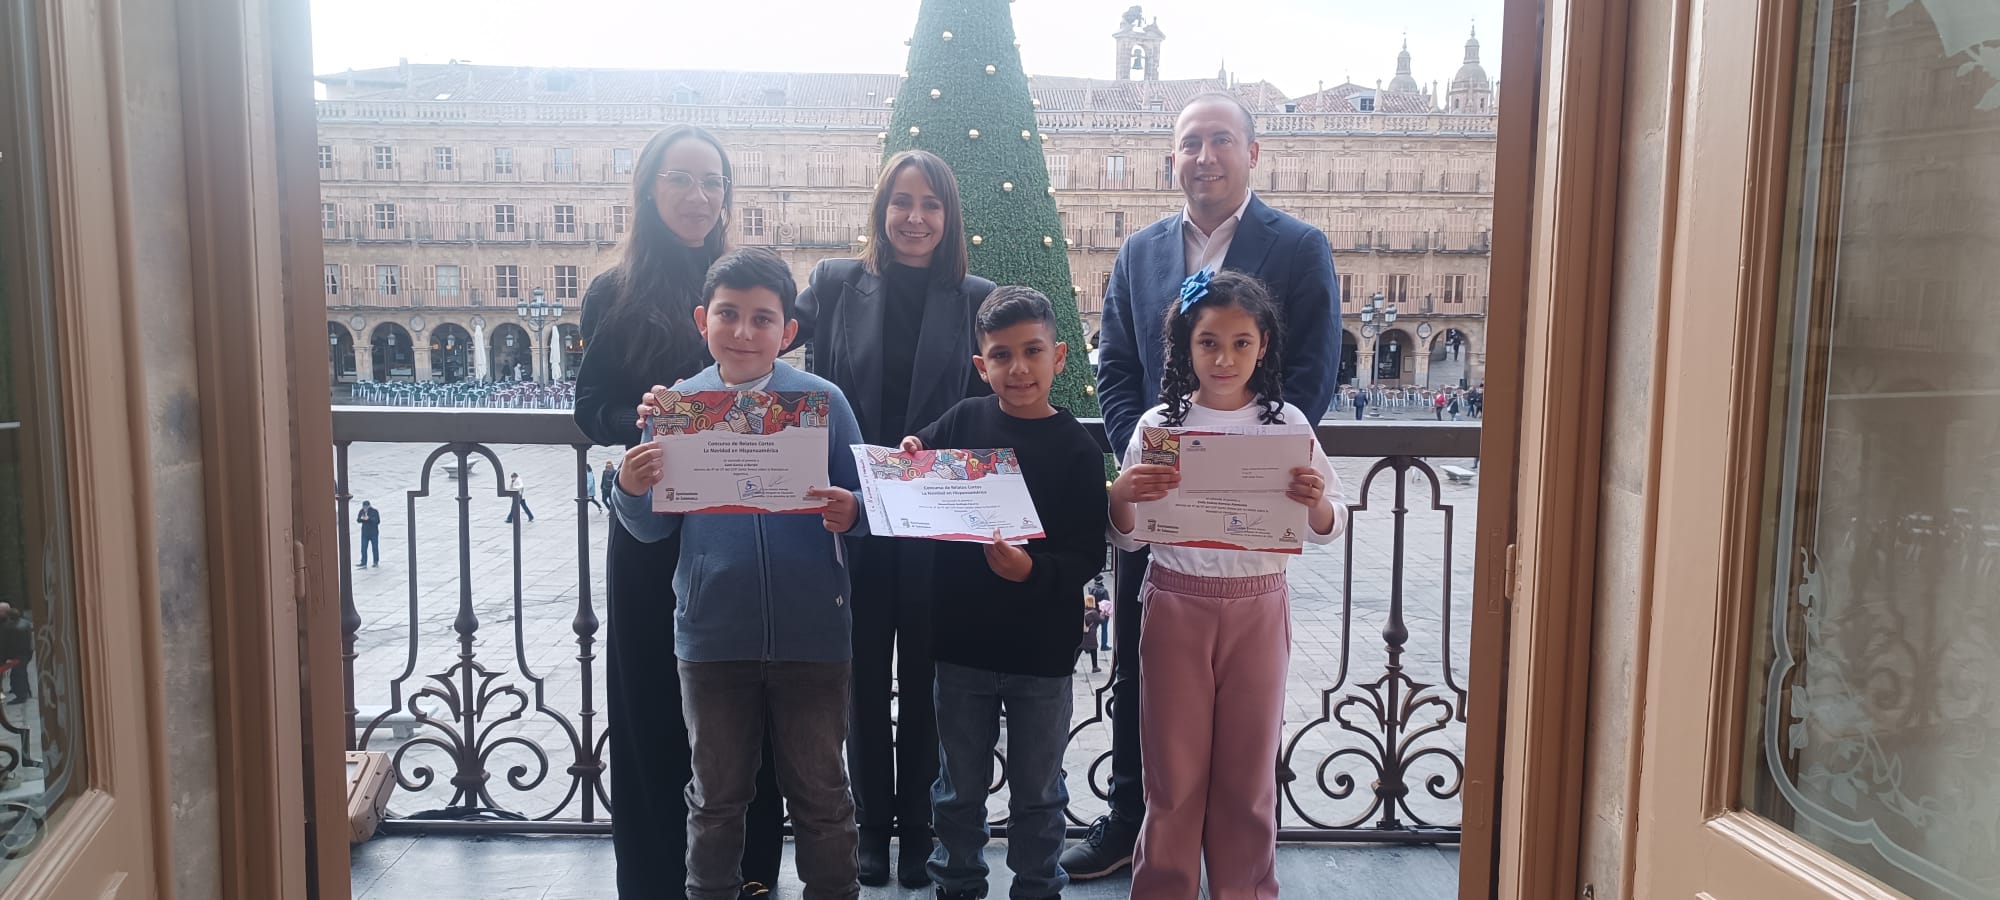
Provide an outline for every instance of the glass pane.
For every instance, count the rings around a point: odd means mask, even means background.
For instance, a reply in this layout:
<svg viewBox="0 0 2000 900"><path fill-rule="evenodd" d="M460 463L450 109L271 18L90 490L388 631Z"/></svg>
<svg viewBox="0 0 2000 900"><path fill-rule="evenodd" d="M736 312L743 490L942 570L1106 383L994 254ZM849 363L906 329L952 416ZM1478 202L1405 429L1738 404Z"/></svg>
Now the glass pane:
<svg viewBox="0 0 2000 900"><path fill-rule="evenodd" d="M62 434L57 401L45 207L37 126L33 35L36 4L27 0L0 0L0 178L0 670L0 819L0 890L14 879L49 823L82 786L84 741L77 670L77 617L72 587Z"/></svg>
<svg viewBox="0 0 2000 900"><path fill-rule="evenodd" d="M1804 6L1785 271L1781 277L1760 604L1754 623L1744 805L1915 898L2000 897L2000 429L2000 77L2000 8L1990 0L1810 0Z"/></svg>

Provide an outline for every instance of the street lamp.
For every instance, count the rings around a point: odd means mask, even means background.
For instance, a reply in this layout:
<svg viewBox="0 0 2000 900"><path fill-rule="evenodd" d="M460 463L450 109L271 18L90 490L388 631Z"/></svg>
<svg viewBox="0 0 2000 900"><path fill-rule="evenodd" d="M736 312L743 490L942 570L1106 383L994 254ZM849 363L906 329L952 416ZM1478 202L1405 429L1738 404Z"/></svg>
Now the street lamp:
<svg viewBox="0 0 2000 900"><path fill-rule="evenodd" d="M534 334L541 335L544 323L560 320L566 310L560 299L550 302L546 300L544 288L536 287L531 290L531 301L523 302L517 300L516 312L518 317L528 321Z"/></svg>
<svg viewBox="0 0 2000 900"><path fill-rule="evenodd" d="M1395 305L1387 302L1383 294L1377 290L1359 310L1359 319L1362 324L1361 339L1371 350L1370 359L1361 388L1364 392L1369 392L1373 386L1379 361L1376 351L1380 349L1375 343L1378 331L1374 321L1379 314L1383 330L1394 324L1397 317ZM1379 416L1379 406L1373 414Z"/></svg>

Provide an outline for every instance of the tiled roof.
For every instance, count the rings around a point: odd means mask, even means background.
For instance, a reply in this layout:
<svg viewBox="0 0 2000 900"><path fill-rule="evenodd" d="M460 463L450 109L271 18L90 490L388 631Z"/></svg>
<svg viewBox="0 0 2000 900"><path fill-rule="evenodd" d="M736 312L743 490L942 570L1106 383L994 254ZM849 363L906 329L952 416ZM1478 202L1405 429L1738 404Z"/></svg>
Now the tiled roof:
<svg viewBox="0 0 2000 900"><path fill-rule="evenodd" d="M1375 101L1375 112L1390 114L1418 114L1430 112L1434 108L1429 94L1379 90L1349 82L1295 99L1298 113L1361 113L1358 99L1371 96Z"/></svg>
<svg viewBox="0 0 2000 900"><path fill-rule="evenodd" d="M739 72L712 70L658 70L487 66L455 64L416 64L319 76L333 99L494 101L498 102L594 102L617 103L674 102L682 95L699 105L840 107L878 106L895 93L901 76L880 74Z"/></svg>
<svg viewBox="0 0 2000 900"><path fill-rule="evenodd" d="M686 96L692 104L731 106L878 107L897 92L902 76L882 74L743 72L712 70L650 70L511 67L452 63L420 64L319 75L331 99L536 102L674 103ZM1217 79L1131 81L1060 76L1034 76L1030 81L1031 94L1048 110L1150 110L1156 100L1164 110L1176 110L1197 93L1222 90L1235 94L1255 112L1280 112L1288 97L1277 86L1261 81L1228 85Z"/></svg>

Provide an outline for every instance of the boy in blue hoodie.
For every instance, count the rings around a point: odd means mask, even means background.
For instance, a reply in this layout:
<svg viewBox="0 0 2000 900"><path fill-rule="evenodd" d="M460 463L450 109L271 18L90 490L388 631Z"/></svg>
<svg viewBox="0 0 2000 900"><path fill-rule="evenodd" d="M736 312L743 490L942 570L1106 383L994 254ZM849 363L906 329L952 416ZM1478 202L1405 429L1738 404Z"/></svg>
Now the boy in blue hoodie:
<svg viewBox="0 0 2000 900"><path fill-rule="evenodd" d="M847 900L858 896L855 816L840 752L846 735L851 653L848 578L840 535L865 531L853 492L860 484L850 445L863 442L851 407L835 385L776 359L797 331L795 282L783 260L769 249L751 248L725 255L710 268L695 319L717 363L675 386L675 390L825 391L830 401L829 485L808 493L827 502L823 515L684 515L653 513L650 492L663 473L662 450L651 440L628 450L619 473L614 508L633 536L650 543L680 532L683 548L673 583L677 597L675 647L691 746L693 778L688 787L687 896L693 900L734 900L738 897L745 812L753 796L764 728L772 727L778 780L794 825L798 867L806 900ZM668 389L656 386L639 409L642 419L656 395Z"/></svg>

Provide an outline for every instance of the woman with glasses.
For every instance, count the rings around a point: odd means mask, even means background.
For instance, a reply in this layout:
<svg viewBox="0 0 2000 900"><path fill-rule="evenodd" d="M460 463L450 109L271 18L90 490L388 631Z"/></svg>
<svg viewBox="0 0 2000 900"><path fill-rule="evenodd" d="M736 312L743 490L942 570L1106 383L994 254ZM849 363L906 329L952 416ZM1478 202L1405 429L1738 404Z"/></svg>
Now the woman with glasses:
<svg viewBox="0 0 2000 900"><path fill-rule="evenodd" d="M630 447L643 439L632 413L653 384L673 384L712 363L692 318L707 269L725 250L732 196L728 156L718 139L701 128L680 124L653 136L635 162L632 224L617 264L591 282L584 299L581 328L587 350L576 379L575 420L593 443ZM684 792L691 778L690 751L674 657L673 578L679 555L679 541L639 542L612 516L607 562L606 680L613 833L619 899L685 898L688 811ZM755 798L747 816L743 868L745 898L764 894L777 878L782 854L782 804L768 737Z"/></svg>
<svg viewBox="0 0 2000 900"><path fill-rule="evenodd" d="M799 343L807 343L807 369L837 384L855 410L864 438L871 444L894 447L970 394L990 392L973 368L975 314L994 283L969 274L958 186L948 164L931 153L913 149L889 159L875 189L862 258L822 260L799 297ZM853 698L847 755L860 832L859 871L862 885L887 885L890 837L898 839L897 879L907 888L929 885L925 864L932 851L931 788L938 775L938 745L932 695L934 673L930 637L929 555L925 542L866 537L853 560ZM891 728L892 676L898 686L897 734Z"/></svg>

